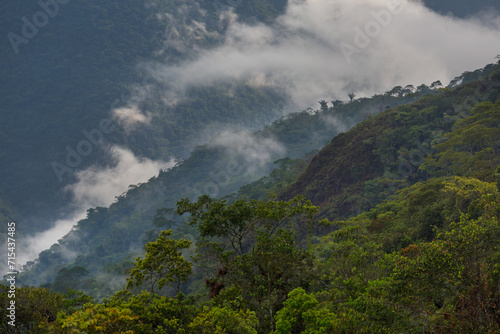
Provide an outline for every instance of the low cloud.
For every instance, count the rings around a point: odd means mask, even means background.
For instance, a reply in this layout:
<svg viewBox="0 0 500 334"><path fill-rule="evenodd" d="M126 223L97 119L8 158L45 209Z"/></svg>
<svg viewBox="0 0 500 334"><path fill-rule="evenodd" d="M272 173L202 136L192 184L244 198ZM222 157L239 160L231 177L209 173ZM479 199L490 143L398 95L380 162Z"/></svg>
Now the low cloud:
<svg viewBox="0 0 500 334"><path fill-rule="evenodd" d="M118 121L123 127L126 131L130 131L134 129L137 125L142 124L149 124L152 118L150 113L143 113L137 106L133 105L133 106L117 108L112 110L112 117Z"/></svg>
<svg viewBox="0 0 500 334"><path fill-rule="evenodd" d="M168 162L159 161L155 161L145 158L138 158L129 150L125 148L117 146L113 146L108 150L114 165L105 167L91 167L85 170L77 172L76 176L78 180L75 184L66 186L65 190L71 193L74 202L77 206L81 206L86 208L98 206L108 206L114 202L117 196L123 193L127 190L129 185L145 182L153 176L157 175L159 170L170 168L174 166L173 160Z"/></svg>
<svg viewBox="0 0 500 334"><path fill-rule="evenodd" d="M330 115L321 115L321 117L325 124L326 124L333 129L332 130L336 133L341 133L346 131L350 128L349 127L346 123L338 118Z"/></svg>
<svg viewBox="0 0 500 334"><path fill-rule="evenodd" d="M272 25L256 24L248 25L231 18L222 46L209 50L199 51L196 59L176 65L151 64L147 66L155 80L162 83L164 100L172 103L185 96L186 91L191 87L211 85L223 81L242 81L252 85L274 87L287 93L294 108L314 105L320 98L335 98L346 100L348 91L356 91L358 97L368 96L385 91L397 85L431 83L436 80L446 82L465 71L480 68L493 61L494 56L499 53L500 38L499 17L495 12L466 19L443 16L429 10L418 1L400 0L305 0L290 0L286 12Z"/></svg>
<svg viewBox="0 0 500 334"><path fill-rule="evenodd" d="M38 257L41 252L50 248L55 243L68 233L77 222L86 217L86 210L81 208L68 217L67 218L56 221L50 229L44 231L28 237L18 239L19 245L19 251L16 255L18 264L23 265L32 260ZM68 250L67 251L60 253L65 255L69 261L78 255Z"/></svg>
<svg viewBox="0 0 500 334"><path fill-rule="evenodd" d="M108 206L114 202L116 198L127 191L129 185L133 185L145 182L157 174L162 169L168 169L174 166L174 161L165 162L136 157L130 150L118 146L114 146L108 149L112 163L109 167L91 167L76 174L78 180L75 184L69 185L64 189L73 197L73 214L63 219L56 221L50 229L18 240L19 246L19 251L16 255L18 264L23 265L37 257L39 253L49 248L69 232L78 221L85 218L88 208L100 206ZM69 259L77 255L65 252ZM0 271L7 272L6 268L0 265Z"/></svg>
<svg viewBox="0 0 500 334"><path fill-rule="evenodd" d="M244 173L253 174L263 171L266 165L270 164L277 159L284 156L286 151L285 147L280 143L274 139L270 138L260 138L248 132L241 132L225 131L220 133L210 141L209 146L224 149L229 159L242 162L242 166L244 169Z"/></svg>

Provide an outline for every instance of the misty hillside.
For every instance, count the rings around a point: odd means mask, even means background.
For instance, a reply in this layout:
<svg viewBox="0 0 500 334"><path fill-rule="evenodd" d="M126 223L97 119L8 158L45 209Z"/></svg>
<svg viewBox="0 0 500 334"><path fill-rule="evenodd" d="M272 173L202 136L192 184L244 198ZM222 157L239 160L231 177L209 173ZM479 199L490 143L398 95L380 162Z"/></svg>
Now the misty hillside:
<svg viewBox="0 0 500 334"><path fill-rule="evenodd" d="M353 28L368 20L361 14L354 22L349 14L355 7L346 8L339 17L335 4L302 4L295 2L262 0L244 1L151 1L105 2L87 1L58 6L51 10L47 24L24 37L25 26L41 8L36 2L26 4L8 0L0 4L0 31L4 37L1 42L2 76L1 86L2 118L0 125L0 156L5 163L0 164L0 197L10 209L2 213L10 220L26 221L18 227L24 233L40 232L54 226L56 220L80 216L91 206L110 205L129 185L145 181L156 174L148 171L173 166L172 159L186 158L195 146L206 143L213 135L228 128L255 131L286 114L307 108L320 99L346 100L348 92L355 91L358 96L371 96L396 85L431 83L438 79L451 79L467 69L473 70L487 63L496 52L478 62L464 57L464 65L450 61L447 69L443 70L442 61L426 62L427 71L414 72L405 62L397 63L392 60L410 58L403 54L391 56L385 61L362 59L365 55L355 52L351 58L363 65L353 72L350 67L331 65L346 63L345 54L339 53L338 45L353 39ZM76 184L94 171L119 165L131 169L143 162L145 173L126 173L122 180L115 180L109 194L98 196L75 194ZM74 157L80 144L108 118L114 122L98 144L80 148L87 156ZM483 2L447 2L439 2L439 10L474 12L482 8ZM489 35L471 23L471 29L482 37L473 40L477 45L468 49L490 49ZM376 55L386 42L377 39L370 47ZM455 32L461 36L464 25L448 19ZM453 48L439 56L444 58L464 50ZM411 51L412 57L423 62L427 56ZM412 5L408 7L408 15L419 8ZM386 68L371 65L375 63L391 64ZM135 158L125 159L126 152L131 152ZM394 40L390 32L381 36ZM443 44L430 39L431 46ZM116 145L125 150L118 155ZM319 60L309 61L311 53ZM318 10L329 15L315 15ZM429 21L415 24L429 26ZM339 31L337 36L328 31Z"/></svg>
<svg viewBox="0 0 500 334"><path fill-rule="evenodd" d="M179 198L188 197L193 200L206 193L214 197L223 197L239 190L239 196L259 199L268 196L272 191L287 201L297 195L302 195L321 207L321 217L337 221L371 209L396 191L428 178L427 174L418 170L426 157L434 152L434 145L442 141L453 128L454 122L469 112L471 105L484 101L495 101L498 97L498 66L489 65L485 69L474 72L481 80L438 91L429 90L426 96L415 94L393 96L395 89L369 99L360 99L334 108L331 103L327 110L313 110L291 115L256 133L226 132L216 137L207 145L196 148L190 157L144 184L133 186L108 208L100 207L88 210L86 219L79 221L72 231L26 266L19 278L26 285L50 285L55 283L62 269L76 267L86 269L87 273L79 288L95 296L102 296L113 292L123 284L123 271L135 256L142 253L142 245L155 238L160 226L154 219L159 208L174 208ZM334 137L314 158L301 176L304 166L288 177L287 170L300 162L280 160L286 157L294 159L305 157L309 153L319 149ZM196 234L183 226L183 221L176 220L175 236L196 240ZM274 161L277 169L273 172L277 179L263 178L268 181L251 183L271 172ZM74 288L76 283L57 283L57 290L63 292L67 288ZM467 73L456 80L472 80L473 74ZM283 188L292 181L291 187Z"/></svg>
<svg viewBox="0 0 500 334"><path fill-rule="evenodd" d="M142 245L157 233L157 227L152 222L158 208L173 208L178 200L183 197L194 199L206 193L217 198L236 192L239 188L264 176L272 170L274 161L279 166L283 158L299 159L323 147L333 136L348 129L365 118L388 108L409 102L418 98L419 94L394 96L389 93L359 100L334 107L329 103L326 109L312 109L288 116L257 133L233 132L225 132L213 138L209 144L195 148L190 157L182 161L178 161L176 166L159 174L146 183L132 186L108 208L100 207L88 210L86 219L79 221L72 231L49 249L41 253L34 262L29 262L20 278L24 285L43 285L53 283L58 272L64 267L80 266L89 271L89 278L95 278L96 282L87 292L98 295L112 291L120 286L106 286L110 276L116 275L112 268L121 263L126 266L134 254L141 253ZM431 89L425 94L436 94Z"/></svg>
<svg viewBox="0 0 500 334"><path fill-rule="evenodd" d="M0 224L0 244L9 260L0 263L0 315L1 333L247 333L251 334L320 333L499 333L500 327L500 107L500 6L497 1L371 0L205 0L81 1L45 0L26 3L8 0L0 3L0 74Z"/></svg>
<svg viewBox="0 0 500 334"><path fill-rule="evenodd" d="M452 88L441 88L423 96L413 96L415 101L376 113L347 131L337 135L312 158L278 160L270 175L243 187L227 201L214 198L238 189L264 160L252 161L247 157L281 156L277 137L296 136L297 122L313 133L327 116L391 97L390 93L328 109L293 115L256 134L227 133L213 139L209 145L196 149L189 159L147 183L133 188L109 208L96 208L56 245L46 251L18 277L25 283L40 284L36 280L52 280L35 290L55 302L42 307L51 315L58 310L64 311L39 327L56 331L72 326L95 326L104 321L127 330L157 332L164 327L174 331L186 329L193 333L219 326L241 330L244 318L251 333L288 333L291 327L301 334L315 328L327 332L426 332L445 327L447 332L494 333L498 331L498 289L483 284L497 281L499 224L500 144L500 64L486 66L484 77ZM145 267L145 263L157 263L147 255L161 249L170 253L174 244L185 251L165 262L186 266L186 275L176 276L177 285L157 281L161 276L143 276L163 269ZM212 177L193 185L175 207L159 200L152 207L161 208L139 241L147 216L154 215L150 204L162 197L161 189L189 184L198 172ZM242 228L240 243L241 250L233 247L235 239L224 232L233 223ZM61 295L67 289L78 289L99 298L124 288L102 303L80 293L71 292ZM225 135L233 142L245 142L239 153L230 150ZM147 240L145 259L134 257ZM308 314L299 323L290 311ZM295 140L288 145L292 153L301 149ZM269 200L270 190L278 192L280 201ZM32 303L27 290L20 290L27 303ZM181 269L170 268L165 278ZM86 323L88 317L96 319L96 325ZM185 212L192 213L189 218L177 216ZM270 308L276 316L269 317L266 308ZM63 310L64 300L73 306ZM128 257L124 250L136 249ZM259 200L248 202L244 198L253 197ZM218 311L230 318L219 318ZM30 318L28 309L21 314ZM190 261L181 256L193 255ZM209 194L201 196L202 188Z"/></svg>
<svg viewBox="0 0 500 334"><path fill-rule="evenodd" d="M441 90L439 94L427 96L411 104L397 107L392 110L381 113L355 126L351 131L339 135L321 150L312 160L306 171L282 194L283 198L291 198L297 195L302 195L321 207L324 216L331 220L338 220L367 211L399 189L406 188L419 181L424 181L434 174L430 172L438 166L448 171L437 175L449 175L472 176L490 182L496 181L494 171L497 166L495 134L485 133L482 140L487 141L491 139L492 160L488 166L476 165L473 157L452 156L446 151L448 147L440 144L446 141L451 135L462 136L457 130L457 124L461 119L464 123L473 106L482 101L495 102L499 97L500 72L497 64L495 71L482 80L468 83L456 88ZM431 164L431 157L439 157L447 152L445 156ZM464 134L460 144L465 145L467 139Z"/></svg>
<svg viewBox="0 0 500 334"><path fill-rule="evenodd" d="M279 95L271 89L255 89L236 82L226 85L206 87L189 91L189 98L174 107L169 106L170 102L162 103L150 87L162 85L164 80L156 77L144 65L149 62L163 62L175 64L195 56L198 50L215 47L221 42L230 20L218 16L232 8L230 4L199 1L106 1L84 1L59 6L57 13L29 42L16 45L15 51L7 38L2 38L1 59L7 66L3 66L1 83L2 119L0 130L2 160L11 159L10 163L1 164L0 187L4 197L17 212L16 219L30 221L30 227L20 225L19 229L35 231L46 229L51 222L71 200L63 188L77 180L72 171L83 170L93 165L114 163L113 158L106 149L114 144L125 147L139 156L168 161L172 158L187 157L194 146L207 139L200 135L204 130L209 137L213 127L249 125L255 130L280 116L283 103ZM2 37L12 32L22 36L23 16L29 18L41 8L36 2L26 4L13 1L5 1L0 4ZM76 152L79 142L87 139L82 132L96 130L103 119L113 119L113 131L105 135L102 145L94 145L89 155L71 165L67 164L68 147ZM110 115L110 110L136 105L154 115L153 129L132 131ZM246 1L235 9L241 20L272 20L284 7L283 1L266 2ZM54 167L54 162L67 166L70 170ZM235 94L231 97L223 92L234 88ZM147 95L148 102L142 102Z"/></svg>

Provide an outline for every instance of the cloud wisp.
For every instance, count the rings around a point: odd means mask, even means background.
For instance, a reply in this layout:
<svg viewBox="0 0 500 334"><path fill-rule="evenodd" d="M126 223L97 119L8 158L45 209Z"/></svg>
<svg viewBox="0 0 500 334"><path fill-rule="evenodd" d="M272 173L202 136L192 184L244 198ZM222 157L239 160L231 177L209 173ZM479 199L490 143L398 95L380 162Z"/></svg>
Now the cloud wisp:
<svg viewBox="0 0 500 334"><path fill-rule="evenodd" d="M286 149L283 145L273 138L263 138L255 136L248 132L223 131L213 138L209 143L209 147L220 148L224 149L227 160L239 161L243 174L250 175L258 173L262 173L266 166L270 164L277 159L284 156Z"/></svg>
<svg viewBox="0 0 500 334"><path fill-rule="evenodd" d="M125 148L117 146L113 146L108 150L114 163L112 166L100 167L91 167L76 173L78 181L76 183L66 186L65 190L69 192L73 198L74 204L87 208L98 206L108 206L114 202L117 196L123 193L127 190L129 185L145 182L150 178L158 174L159 170L164 169L168 169L174 166L174 161L165 162L161 161L155 161L145 158L138 158L129 150Z"/></svg>
<svg viewBox="0 0 500 334"><path fill-rule="evenodd" d="M73 199L72 208L72 214L55 222L50 229L24 238L19 239L19 251L17 259L17 264L22 265L34 259L43 251L49 248L70 231L78 221L85 218L87 209L99 206L109 206L121 195L126 192L129 186L145 182L157 174L161 169L168 169L174 166L174 161L165 162L136 157L130 150L117 146L112 146L108 150L112 162L111 166L99 167L94 166L76 173L78 181L64 188Z"/></svg>
<svg viewBox="0 0 500 334"><path fill-rule="evenodd" d="M157 82L162 83L164 100L174 103L191 87L211 85L223 81L242 81L254 86L268 86L283 90L291 97L291 104L303 108L313 105L321 98L336 98L345 100L348 91L356 91L358 97L379 93L398 85L430 83L436 80L447 82L464 71L476 69L492 62L495 55L499 53L500 35L499 15L492 14L463 19L440 15L424 7L419 1L399 0L290 0L286 11L273 25L257 24L249 25L232 18L226 33L223 45L212 50L199 51L197 58L177 65L153 64L146 65ZM347 57L344 46L348 44L356 49Z"/></svg>
<svg viewBox="0 0 500 334"><path fill-rule="evenodd" d="M149 124L151 120L151 114L146 112L146 113L142 112L136 105L132 105L132 106L116 108L111 111L112 117L117 120L119 124L123 126L126 131L129 132L134 129L141 124Z"/></svg>

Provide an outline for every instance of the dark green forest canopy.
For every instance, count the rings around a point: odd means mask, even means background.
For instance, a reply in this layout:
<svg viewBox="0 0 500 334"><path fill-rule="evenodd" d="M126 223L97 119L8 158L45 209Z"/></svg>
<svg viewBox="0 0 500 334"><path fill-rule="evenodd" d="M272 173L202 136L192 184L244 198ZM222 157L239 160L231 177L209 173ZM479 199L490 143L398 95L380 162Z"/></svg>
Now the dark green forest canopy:
<svg viewBox="0 0 500 334"><path fill-rule="evenodd" d="M257 184L251 184L241 189L241 195L257 199L261 196L268 198L271 192L280 193L307 165L307 161L313 157L314 153L341 130L333 125L328 120L335 119L347 129L366 118L383 110L389 106L395 106L416 100L421 95L393 96L388 93L370 98L358 99L354 102L335 107L331 106L325 111L312 109L287 116L268 127L252 135L255 145L251 145L243 151L252 156L266 147L266 143L278 143L286 149L271 156L264 164L258 163L256 171L253 161L249 163L245 154L236 157L222 148L206 145L196 148L189 158L179 163L177 167L165 172L143 184L130 187L129 191L108 208L96 208L88 210L87 218L80 221L75 229L62 238L58 244L41 253L36 261L28 263L28 270L20 276L22 283L30 285L46 284L53 282L62 266L70 266L75 265L85 267L90 273L89 279L98 279L95 285L88 286L87 291L99 296L109 295L116 286L104 288L111 281L108 276L123 275L123 268L130 265L130 260L136 257L142 248L143 243L149 241L157 235L157 226L151 223L158 207L172 208L180 197L194 198L208 192L213 196L226 196L237 191L241 187L258 180ZM180 231L174 228L174 233L191 234L193 231ZM292 157L294 161L283 160L284 156ZM75 254L73 258L68 258L65 254ZM176 219L178 226L182 226L182 221ZM268 176L264 176L274 168L277 168ZM437 93L431 89L427 94Z"/></svg>
<svg viewBox="0 0 500 334"><path fill-rule="evenodd" d="M263 144L272 138L286 146L286 153L273 155L258 174L244 169L245 158L230 159L224 149L208 144L197 148L171 171L163 171L143 185L132 186L109 207L92 208L70 233L44 252L17 277L16 302L17 328L0 321L1 333L305 333L498 333L500 329L500 191L500 71L497 65L488 65L485 69L465 73L447 88L425 89L419 93L404 93L397 87L387 93L342 104L320 102L321 110L310 109L281 119L251 136ZM28 141L16 143L11 134L20 123L34 128L22 128L28 137L57 144L58 138L46 138L52 122L66 133L62 142L106 113L100 104L127 91L122 82L134 82L142 76L132 66L148 54L136 49L112 27L119 26L136 39L140 48L161 48L160 37L148 33L165 27L139 24L149 16L148 8L129 2L101 4L91 0L60 6L61 14L53 19L62 25L48 25L18 56L37 65L35 84L47 80L51 85L27 89L10 97L7 105L29 111L27 120L12 112L0 128L2 154L20 154L22 148L41 162L44 158ZM203 110L217 106L217 112L199 117L199 124L221 117L229 110L238 110L241 123L262 116L259 127L273 120L261 108L277 109L283 101L274 91L258 91L239 86L242 101L218 97L217 92L224 86L195 90L193 100L181 106L186 115L195 120ZM37 96L48 102L47 92L63 89L71 98L76 87L95 97L96 104L84 107L86 117L80 115L82 100L68 103L81 120L63 127L62 110L38 115L33 107ZM71 27L71 18L80 24L90 17L92 23L82 31L82 45L74 48L83 65L74 69L75 75L89 79L84 84L65 77L74 64L59 62L63 57L52 37ZM241 20L270 22L284 9L285 1L220 1L216 6L235 6ZM129 138L139 151L162 157L165 142L153 143L160 130L147 138ZM20 216L6 191L13 184L0 184L0 221ZM188 138L197 133L197 126L164 120L160 129L175 129ZM7 319L9 285L0 285L0 317ZM105 54L93 55L104 45L120 46L120 52L106 49L123 62L115 67ZM190 152L189 145L170 137L168 149ZM30 77L27 62L17 68L1 68L6 74L18 69L23 78ZM24 8L20 3L4 2L0 8L37 9L35 2ZM20 22L17 13L1 23L2 31ZM103 19L118 6L124 6L124 16ZM345 124L345 133L327 124L332 117ZM129 17L145 31L135 31L121 21ZM164 9L175 8L177 1L154 1ZM30 182L44 175L18 173ZM187 55L172 51L169 55L174 61ZM61 15L73 5L74 17ZM214 2L197 1L207 8L214 8ZM86 54L103 60L92 65ZM49 151L50 157L62 152L54 146ZM118 140L126 134L115 132L110 138ZM113 83L101 71L120 79ZM94 72L84 74L87 64ZM202 42L216 46L217 40ZM456 0L456 8L466 4Z"/></svg>
<svg viewBox="0 0 500 334"><path fill-rule="evenodd" d="M212 333L218 329L225 333L351 333L360 332L423 333L441 331L456 333L496 333L499 329L499 292L497 288L500 251L497 241L500 236L500 194L496 185L473 178L456 176L429 180L405 189L370 211L346 221L321 221L322 225L336 225L336 231L320 236L310 236L308 246L301 247L295 231L298 225L278 221L289 214L314 213L317 208L299 198L288 202L239 200L232 204L206 197L197 202L180 201L178 211L192 213L191 223L197 227L203 237L197 241L195 256L188 262L167 250L157 258L165 261L166 266L142 266L163 242L189 247L189 241L169 239L169 230L156 241L148 244L145 260L138 258L130 279L156 277L145 273L163 272L166 267L175 275L178 261L200 268L200 274L192 276L186 284L198 287L187 297L176 288L154 293L134 289L121 291L101 303L71 292L64 295L41 288L20 288L17 293L24 306L18 310L18 328L29 329L33 333L63 333L72 328L92 333L124 331L143 333L179 332L188 333ZM245 249L234 247L233 237L244 236ZM36 308L31 307L41 295L44 301ZM307 216L299 219L299 224L307 224ZM217 222L228 222L213 230ZM8 301L6 297L1 298L2 306Z"/></svg>
<svg viewBox="0 0 500 334"><path fill-rule="evenodd" d="M436 175L459 175L479 177L492 182L494 177L492 172L498 164L498 142L494 140L498 134L498 105L500 76L497 69L487 80L473 82L452 90L444 89L437 95L427 96L412 104L401 106L381 113L359 124L349 131L336 137L315 156L306 171L282 194L283 198L298 195L303 195L324 208L326 217L333 219L342 219L351 215L360 213L372 207L397 190ZM475 105L483 99L490 102Z"/></svg>

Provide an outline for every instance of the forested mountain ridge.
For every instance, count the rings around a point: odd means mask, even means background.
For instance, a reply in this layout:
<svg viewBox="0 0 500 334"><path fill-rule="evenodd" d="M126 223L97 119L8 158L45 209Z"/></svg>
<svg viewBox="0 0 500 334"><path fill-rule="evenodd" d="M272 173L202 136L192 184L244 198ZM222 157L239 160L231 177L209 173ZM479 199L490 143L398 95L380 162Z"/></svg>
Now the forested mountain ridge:
<svg viewBox="0 0 500 334"><path fill-rule="evenodd" d="M0 5L0 59L5 60L0 85L0 223L15 221L17 230L2 229L0 236L18 265L31 249L29 234L44 231L58 217L79 216L63 222L65 232L78 220L72 230L14 275L6 276L0 284L0 331L7 333L273 333L500 333L500 55L497 63L457 77L446 87L440 83L400 86L366 98L390 85L448 78L464 68L477 68L497 46L499 21L490 0L474 2L404 1L407 11L402 15L382 1L190 0L100 1L41 0L26 5L8 0ZM355 52L360 62L347 67L338 45L355 32L354 43L360 47L361 23L372 38ZM142 175L141 181L128 182L125 165ZM297 113L292 112L305 101L320 104ZM441 16L421 6L425 2L432 9L449 16ZM463 34L470 38L448 39ZM377 33L367 29L381 26Z"/></svg>
<svg viewBox="0 0 500 334"><path fill-rule="evenodd" d="M413 101L423 94L436 94L433 89L416 94L387 93L345 104L337 102L335 107L329 102L326 107L315 110L311 109L287 116L256 133L227 132L213 138L209 144L195 148L190 157L178 162L177 166L161 173L144 184L133 186L108 208L97 207L88 210L86 219L80 221L72 231L49 249L41 253L37 259L26 266L26 271L19 276L21 283L29 285L51 285L62 268L81 267L89 272L84 290L95 296L109 295L123 281L123 266L127 267L132 257L141 252L142 245L156 235L159 227L152 223L157 209L163 207L173 208L181 196L195 199L206 192L215 197L225 196L237 191L240 187L257 180L270 172L276 159L277 175L285 174L291 163L278 160L286 157L296 159L319 149L335 135L350 128L364 119L389 107ZM174 230L174 235L181 235L185 237L193 231ZM122 281L118 280L116 286L109 277L121 277ZM58 289L63 291L69 286L65 284ZM277 178L277 182L282 182L284 175Z"/></svg>
<svg viewBox="0 0 500 334"><path fill-rule="evenodd" d="M240 22L255 24L262 22L270 24L285 11L288 2L284 0L178 1L87 1L60 3L52 1L23 3L7 0L0 3L0 33L3 37L0 41L0 57L3 63L0 87L2 106L2 121L0 125L0 160L9 162L0 164L0 195L16 214L6 220L28 221L19 228L31 233L48 228L53 221L68 214L65 207L72 201L63 188L76 181L75 175L67 172L61 177L54 169L54 162L64 164L69 148L74 150L85 137L83 131L89 132L99 127L100 120L109 118L111 110L124 106L137 97L133 94L150 84L160 86L169 84L160 80L149 65L156 63L178 64L185 60L195 58L200 51L213 48L221 44L229 21L225 13L234 12ZM207 132L225 125L238 126L252 125L255 131L278 117L288 97L271 89L257 89L238 83L195 89L188 92L190 98L174 108L164 105L159 91L151 91L150 99L143 107L157 116L148 130L129 133L124 128L116 126L113 132L105 136L103 145L96 147L73 171L80 171L95 165L99 166L113 164L107 149L114 144L129 148L136 155L155 159L186 158L195 146L204 142L210 135L199 138L200 131ZM427 5L442 12L453 11L472 13L482 7L482 2L428 1ZM33 25L35 16L39 20L38 27ZM483 1L489 5L498 6L492 1Z"/></svg>
<svg viewBox="0 0 500 334"><path fill-rule="evenodd" d="M38 330L57 333L76 327L98 331L105 324L116 329L150 333L169 331L195 333L223 330L229 333L301 333L408 332L497 333L500 325L498 281L500 221L499 169L500 129L500 71L497 64L485 78L452 88L440 89L409 104L387 109L338 135L313 158L307 168L299 167L297 180L279 195L282 200L249 201L236 197L229 202L204 195L194 202L187 198L177 202L177 207L159 211L154 220L159 229L150 233L145 256L137 258L127 279L127 288L100 303L82 295L62 295L43 288L21 288L18 293L30 306L36 295L43 296L45 316L23 308L18 312L24 326L37 326ZM139 192L150 192L150 199L158 195L151 186L143 185L134 189L109 208L92 209L74 232L93 233L90 240L97 240L107 230L100 218L114 216L119 210L133 214L125 199L137 206ZM90 256L76 258L72 264L60 270L51 288L104 289L97 277L89 276L84 263L94 257L106 263L106 248L100 247ZM258 186L280 181L295 163L281 162L274 176L240 189L239 195L255 194ZM117 242L107 242L108 250L118 246L128 231L116 224L109 227ZM331 175L331 168L352 166L353 159L367 171L370 161L374 166L366 178L351 168L335 170L339 176ZM56 261L63 253L55 246L38 261ZM108 267L107 275L118 275L132 257ZM304 125L304 113L273 125L285 133L286 124L296 118ZM63 248L80 241L73 232L61 242ZM304 198L294 196L303 193L322 205L318 208ZM345 188L355 197L348 202L341 196ZM194 151L202 156L215 154L204 149ZM361 214L353 210L352 200L356 200ZM157 178L171 174L175 180L175 168ZM175 210L179 215L190 213L189 217L178 219ZM134 224L139 224L142 217L136 215ZM188 158L180 167L191 163ZM351 219L335 220L354 215Z"/></svg>
<svg viewBox="0 0 500 334"><path fill-rule="evenodd" d="M340 219L363 212L381 201L398 189L404 188L418 181L422 181L429 177L426 169L420 168L427 156L435 152L435 148L440 148L439 143L446 140L446 136L456 125L456 120L467 116L474 105L482 101L494 102L498 99L500 77L498 69L482 80L466 84L453 90L443 89L439 94L426 97L412 104L401 106L389 111L383 112L356 126L350 131L338 136L315 156L306 172L282 194L283 198L290 198L299 194L308 198L328 212L327 217L331 219ZM495 181L491 170L485 181ZM453 175L465 176L465 174L453 172ZM493 163L489 169L493 169L497 166Z"/></svg>

